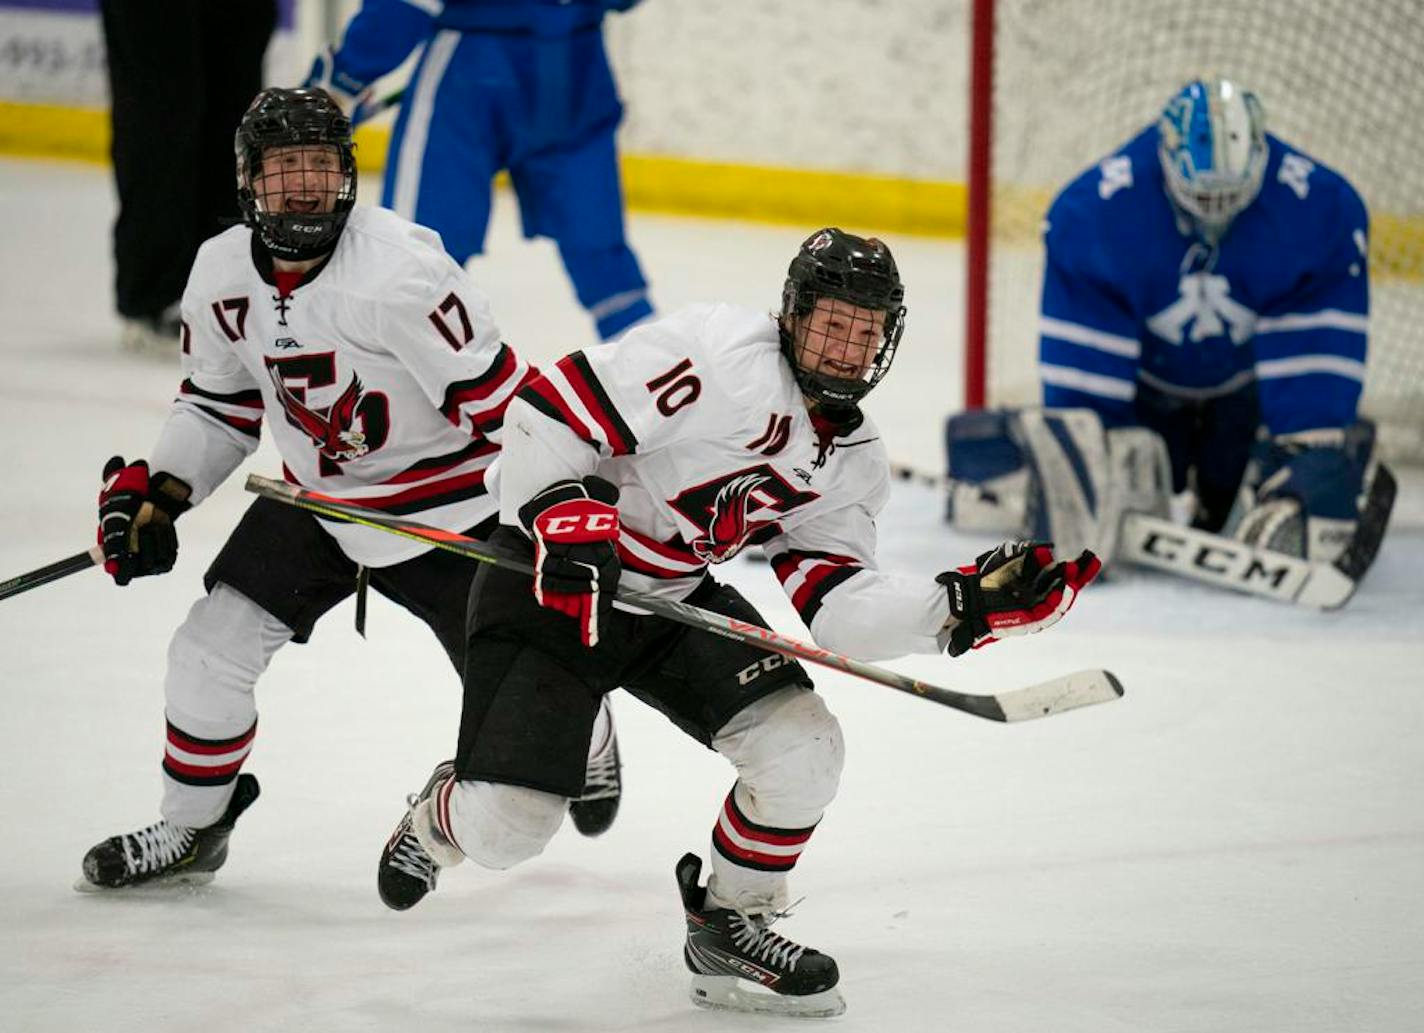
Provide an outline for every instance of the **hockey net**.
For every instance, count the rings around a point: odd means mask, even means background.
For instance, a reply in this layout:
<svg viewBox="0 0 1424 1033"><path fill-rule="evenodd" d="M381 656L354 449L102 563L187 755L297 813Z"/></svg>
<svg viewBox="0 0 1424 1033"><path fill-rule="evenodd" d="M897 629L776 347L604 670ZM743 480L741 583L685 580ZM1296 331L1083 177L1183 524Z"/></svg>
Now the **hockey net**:
<svg viewBox="0 0 1424 1033"><path fill-rule="evenodd" d="M1042 273L1041 223L1050 199L1068 180L1138 132L1184 82L1209 74L1233 78L1254 90L1264 103L1269 130L1346 175L1363 195L1371 215L1371 320L1363 412L1380 422L1385 455L1424 463L1424 60L1424 2L1410 0L974 0L966 371L967 404L1025 405L1037 400L1037 314Z"/></svg>

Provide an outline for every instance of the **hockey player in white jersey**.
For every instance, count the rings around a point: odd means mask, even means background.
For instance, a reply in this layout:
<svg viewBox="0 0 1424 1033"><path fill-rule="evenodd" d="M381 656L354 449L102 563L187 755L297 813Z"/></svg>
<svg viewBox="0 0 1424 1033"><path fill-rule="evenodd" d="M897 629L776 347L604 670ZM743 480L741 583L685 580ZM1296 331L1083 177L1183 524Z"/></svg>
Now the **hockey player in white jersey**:
<svg viewBox="0 0 1424 1033"><path fill-rule="evenodd" d="M1127 482L1135 482L1133 505L1158 510L1167 491L1191 493L1193 526L1316 560L1333 561L1351 539L1373 427L1356 416L1366 360L1368 306L1367 213L1361 198L1342 175L1266 131L1264 108L1252 92L1227 79L1190 82L1171 98L1158 120L1063 188L1048 212L1039 360L1045 406L1072 414L1031 415L1027 426L1009 413L976 413L952 418L948 434L951 479L989 484L994 502L1013 497L1029 477L1052 479L1054 468L1069 472L1055 484L1039 485L1036 514L1051 523L1104 517L1101 503ZM1050 527L1060 544L1077 536ZM974 516L972 493L959 515Z"/></svg>
<svg viewBox="0 0 1424 1033"><path fill-rule="evenodd" d="M815 640L829 649L867 659L944 651L956 656L1007 635L1038 631L1057 621L1099 569L1090 552L1061 562L1043 542L1011 542L939 577L887 574L875 562L875 517L889 496L889 465L877 429L857 404L890 369L904 326L903 286L886 244L826 228L807 239L790 265L779 315L719 303L692 306L633 330L619 347L572 353L522 389L507 410L505 448L499 468L500 525L491 542L531 558L535 579L487 566L477 573L470 611L469 672L456 758L438 766L385 847L383 868L402 853L427 855L442 867L470 858L485 868L506 869L539 853L558 825L565 798L578 791L590 728L602 696L620 685L735 766L738 775L712 827L710 879L700 884L701 859L689 853L675 867L687 916L685 954L698 1004L825 1016L842 1010L836 962L771 928L788 904L786 881L837 789L843 751L840 727L797 662L611 604L618 584L765 625L739 593L713 579L708 568L758 544Z"/></svg>
<svg viewBox="0 0 1424 1033"><path fill-rule="evenodd" d="M239 198L246 222L204 243L182 299L182 387L148 461L110 460L99 502L99 537L116 583L171 570L177 555L175 519L208 496L256 448L264 417L291 482L448 529L484 536L496 525L497 505L484 480L498 448L507 403L536 372L500 340L485 301L431 232L380 208L354 208L356 180L350 122L323 91L270 89L256 96L236 134ZM344 523L332 524L261 498L253 503L204 577L206 590L172 639L165 685L167 722L161 822L98 844L84 857L82 888L116 888L156 880L207 881L225 859L232 824L259 793L254 776L240 772L256 737L255 683L279 647L307 640L320 616L356 591L359 577L430 625L457 671L463 671L471 563L426 546ZM391 871L386 884L434 877L429 867ZM607 714L600 717L599 741L616 750Z"/></svg>

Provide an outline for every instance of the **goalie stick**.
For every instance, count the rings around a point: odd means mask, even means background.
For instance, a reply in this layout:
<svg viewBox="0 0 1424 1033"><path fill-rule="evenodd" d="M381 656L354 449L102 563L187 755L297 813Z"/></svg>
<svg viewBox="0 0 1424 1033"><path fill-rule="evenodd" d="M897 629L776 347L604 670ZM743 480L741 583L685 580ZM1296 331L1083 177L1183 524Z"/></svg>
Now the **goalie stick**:
<svg viewBox="0 0 1424 1033"><path fill-rule="evenodd" d="M380 97L371 97L358 103L351 114L352 127L358 127L382 114L386 111L401 104L404 99L406 88L402 87Z"/></svg>
<svg viewBox="0 0 1424 1033"><path fill-rule="evenodd" d="M1116 554L1126 561L1206 583L1288 603L1330 610L1341 608L1349 601L1380 550L1397 494L1397 480L1384 463L1376 463L1354 535L1340 557L1333 562L1314 561L1258 547L1142 513L1130 512L1123 516ZM895 478L943 489L951 488L952 481L902 464L890 464Z"/></svg>
<svg viewBox="0 0 1424 1033"><path fill-rule="evenodd" d="M1103 670L1084 670L1030 686L987 695L965 693L936 686L780 634L772 630L683 603L651 597L620 587L615 595L619 601L657 616L712 633L754 645L767 651L812 662L988 720L1007 723L1049 716L1084 706L1115 700L1124 693L1117 677ZM255 494L327 517L385 531L509 570L533 576L533 567L522 557L514 556L467 536L404 519L269 478L249 474L245 487Z"/></svg>
<svg viewBox="0 0 1424 1033"><path fill-rule="evenodd" d="M1254 547L1235 540L1140 513L1125 514L1119 539L1119 553L1131 562L1227 588L1298 605L1334 611L1348 603L1378 553L1397 494L1397 482L1388 467L1378 463L1362 508L1355 533L1342 555L1333 562L1312 561L1271 550Z"/></svg>
<svg viewBox="0 0 1424 1033"><path fill-rule="evenodd" d="M102 565L105 559L102 547L95 545L85 551L65 558L37 569L0 582L0 599L5 599L97 565Z"/></svg>

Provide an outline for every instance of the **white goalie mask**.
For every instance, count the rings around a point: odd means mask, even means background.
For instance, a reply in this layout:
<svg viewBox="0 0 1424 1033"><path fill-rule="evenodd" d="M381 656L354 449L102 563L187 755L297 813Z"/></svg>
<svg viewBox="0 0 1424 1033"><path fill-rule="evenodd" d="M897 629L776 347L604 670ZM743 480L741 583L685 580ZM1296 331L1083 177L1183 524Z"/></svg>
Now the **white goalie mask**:
<svg viewBox="0 0 1424 1033"><path fill-rule="evenodd" d="M1197 231L1209 243L1217 243L1235 217L1253 202L1261 188L1268 156L1264 111L1256 95L1228 80L1218 78L1190 82L1168 101L1159 120L1159 156L1164 172L1167 192L1179 210L1195 223Z"/></svg>

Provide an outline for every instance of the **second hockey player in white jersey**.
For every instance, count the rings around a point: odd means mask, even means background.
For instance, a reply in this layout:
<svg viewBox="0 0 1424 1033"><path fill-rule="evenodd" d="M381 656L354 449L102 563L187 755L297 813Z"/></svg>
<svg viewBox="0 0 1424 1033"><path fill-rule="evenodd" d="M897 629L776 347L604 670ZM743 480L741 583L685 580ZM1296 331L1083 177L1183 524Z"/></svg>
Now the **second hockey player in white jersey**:
<svg viewBox="0 0 1424 1033"><path fill-rule="evenodd" d="M786 881L836 791L842 764L841 730L799 663L611 604L618 583L764 625L741 594L711 578L708 568L758 544L818 643L867 660L915 652L960 654L1008 635L1038 631L1058 621L1099 568L1091 552L1060 562L1045 543L1011 542L938 577L890 574L875 566L875 517L889 496L889 466L876 427L857 404L889 370L904 328L903 286L885 243L825 228L807 239L790 265L779 316L730 305L695 305L632 331L618 347L574 352L522 389L506 413L505 451L499 465L501 525L491 542L531 557L535 578L482 567L472 595L468 679L456 759L439 766L385 849L383 868L402 852L426 854L443 867L465 859L502 870L539 853L558 825L564 802L581 784L585 745L602 696L620 686L666 715L681 731L725 756L738 772L713 827L710 879L700 885L701 859L689 853L675 867L687 918L685 952L697 1003L797 1014L837 1014L842 1008L836 962L771 930L788 903Z"/></svg>
<svg viewBox="0 0 1424 1033"><path fill-rule="evenodd" d="M497 505L484 479L497 453L506 406L536 372L500 340L486 303L434 234L381 208L354 208L356 176L350 122L323 91L271 89L258 95L237 129L238 197L247 222L206 242L198 253L182 302L182 387L148 462L109 461L100 502L100 539L116 582L170 570L176 557L175 518L211 494L257 446L264 417L292 482L391 513L410 514L439 527L482 535L494 528ZM165 684L167 721L162 822L100 843L84 858L84 888L114 888L157 879L206 880L223 862L233 822L259 791L254 777L240 772L256 737L255 682L281 645L306 641L321 616L356 590L359 576L430 625L458 671L464 671L465 613L474 565L424 545L343 523L330 523L261 498L254 502L205 576L206 590L173 638ZM411 878L434 878L430 868L396 870L381 891ZM614 749L606 713L598 739Z"/></svg>

